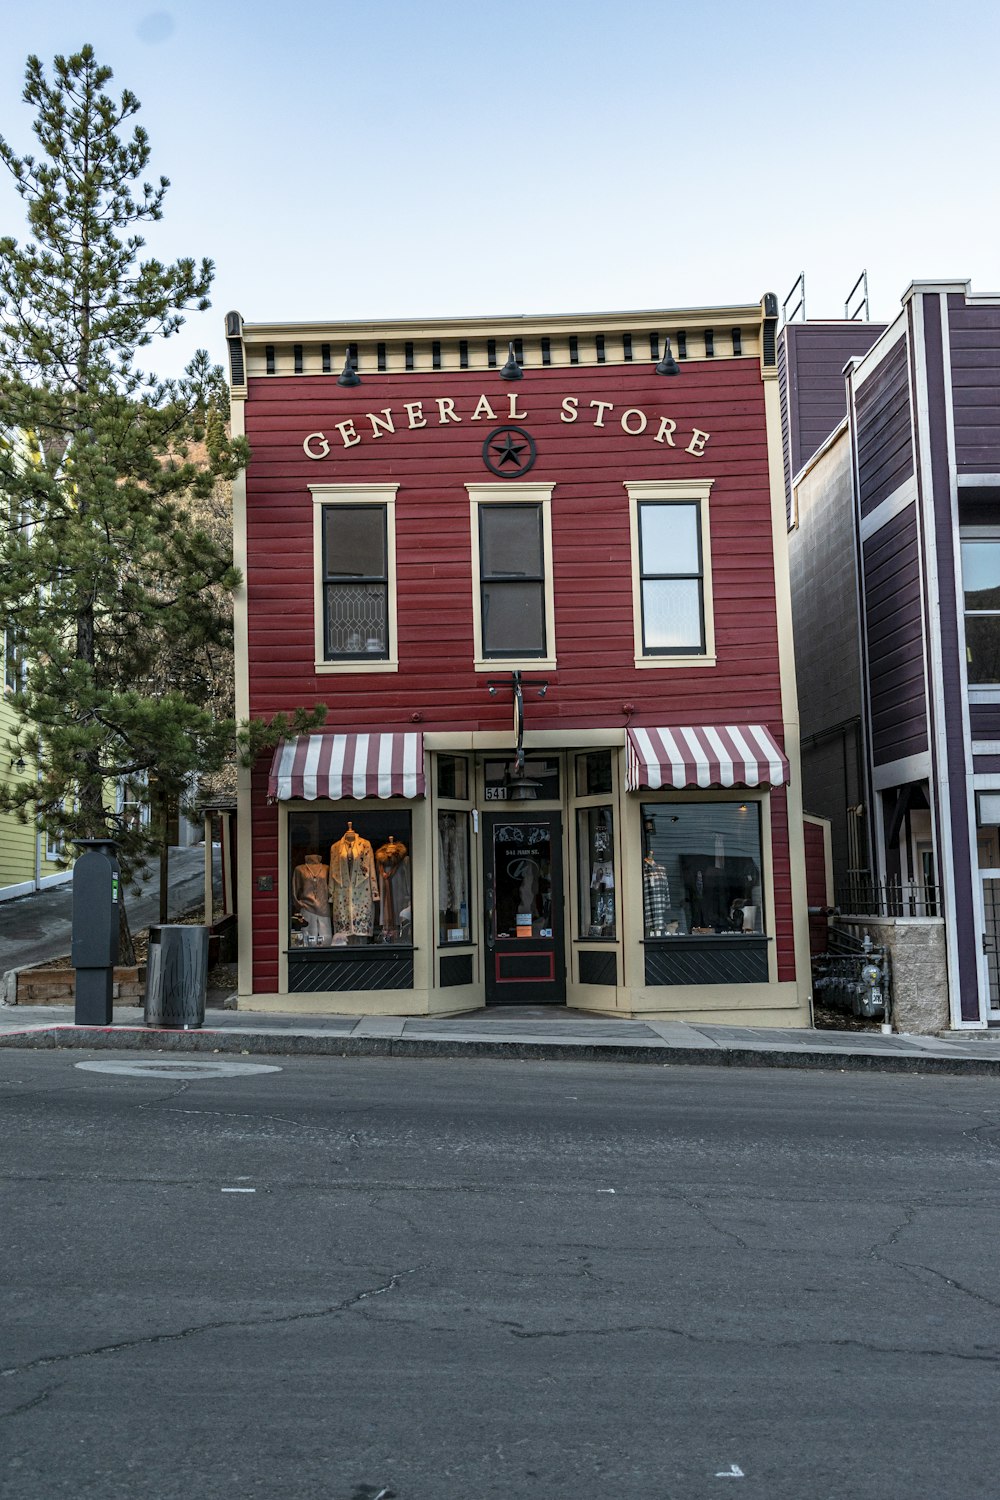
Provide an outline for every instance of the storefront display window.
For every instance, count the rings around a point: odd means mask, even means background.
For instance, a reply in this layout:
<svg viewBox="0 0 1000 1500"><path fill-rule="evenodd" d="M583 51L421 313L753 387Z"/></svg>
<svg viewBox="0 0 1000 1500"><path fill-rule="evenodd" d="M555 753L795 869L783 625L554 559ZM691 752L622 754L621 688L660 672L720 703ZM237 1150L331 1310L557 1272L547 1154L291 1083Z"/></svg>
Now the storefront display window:
<svg viewBox="0 0 1000 1500"><path fill-rule="evenodd" d="M612 939L616 938L613 816L611 807L589 807L579 809L577 815L577 832L579 867L579 937L584 938Z"/></svg>
<svg viewBox="0 0 1000 1500"><path fill-rule="evenodd" d="M472 939L470 889L470 815L464 811L438 813L438 944L469 943Z"/></svg>
<svg viewBox="0 0 1000 1500"><path fill-rule="evenodd" d="M689 935L734 938L764 935L760 807L757 802L651 803L642 806L642 877L644 929L646 939Z"/></svg>
<svg viewBox="0 0 1000 1500"><path fill-rule="evenodd" d="M294 812L289 819L289 931L291 948L360 947L389 944L408 945L412 944L411 813L400 809L364 811Z"/></svg>

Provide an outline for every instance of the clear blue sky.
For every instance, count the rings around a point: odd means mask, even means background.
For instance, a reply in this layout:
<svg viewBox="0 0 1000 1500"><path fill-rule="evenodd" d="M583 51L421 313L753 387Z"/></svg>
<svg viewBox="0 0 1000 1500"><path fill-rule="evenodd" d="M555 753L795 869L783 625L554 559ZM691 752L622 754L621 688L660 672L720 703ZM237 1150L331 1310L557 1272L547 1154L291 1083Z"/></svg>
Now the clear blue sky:
<svg viewBox="0 0 1000 1500"><path fill-rule="evenodd" d="M169 375L201 344L222 359L222 313L235 306L249 321L692 306L784 295L805 270L809 317L840 316L851 283L867 267L875 317L891 317L912 278L971 278L974 292L1000 293L996 99L1000 6L987 0L841 0L705 0L681 5L674 0L313 0L180 0L162 7L139 0L38 0L6 7L0 63L0 132L21 152L33 148L30 110L20 101L25 56L74 52L86 40L138 96L153 149L151 169L172 179L164 220L147 238L158 256L209 255L218 265L212 308L143 363ZM0 183L0 230L23 235L22 208L6 181Z"/></svg>

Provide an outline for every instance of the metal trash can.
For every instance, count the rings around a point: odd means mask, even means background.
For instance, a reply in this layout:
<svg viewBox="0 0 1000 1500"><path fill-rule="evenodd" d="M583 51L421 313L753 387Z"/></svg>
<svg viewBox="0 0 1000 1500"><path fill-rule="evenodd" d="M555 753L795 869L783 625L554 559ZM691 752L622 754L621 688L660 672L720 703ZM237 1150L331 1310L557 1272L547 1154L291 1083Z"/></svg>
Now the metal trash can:
<svg viewBox="0 0 1000 1500"><path fill-rule="evenodd" d="M144 1019L147 1027L171 1029L196 1029L203 1025L205 1017L208 963L209 932L207 926L171 924L151 927L149 933Z"/></svg>

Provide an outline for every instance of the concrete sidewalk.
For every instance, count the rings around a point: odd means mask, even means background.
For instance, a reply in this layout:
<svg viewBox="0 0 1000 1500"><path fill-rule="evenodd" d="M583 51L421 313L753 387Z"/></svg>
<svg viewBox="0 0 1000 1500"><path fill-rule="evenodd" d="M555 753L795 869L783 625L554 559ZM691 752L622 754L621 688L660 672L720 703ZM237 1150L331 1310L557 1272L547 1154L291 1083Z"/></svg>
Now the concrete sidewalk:
<svg viewBox="0 0 1000 1500"><path fill-rule="evenodd" d="M76 1048L292 1056L482 1058L813 1069L817 1070L992 1075L1000 1079L1000 1033L955 1034L944 1036L888 1036L867 1032L766 1029L591 1017L572 1012L545 1013L535 1009L504 1008L458 1018L364 1016L301 1016L208 1009L204 1028L188 1032L146 1029L139 1009L120 1011L109 1028L76 1027L71 1009L60 1007L1 1007L0 1048Z"/></svg>

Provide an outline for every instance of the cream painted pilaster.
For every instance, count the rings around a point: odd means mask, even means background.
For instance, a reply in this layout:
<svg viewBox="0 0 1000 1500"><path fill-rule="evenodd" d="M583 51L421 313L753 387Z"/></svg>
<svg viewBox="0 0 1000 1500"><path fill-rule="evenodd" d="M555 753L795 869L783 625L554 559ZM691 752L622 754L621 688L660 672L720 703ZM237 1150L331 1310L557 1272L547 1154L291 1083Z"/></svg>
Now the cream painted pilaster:
<svg viewBox="0 0 1000 1500"><path fill-rule="evenodd" d="M252 814L250 770L237 763L237 888L238 992L241 997L253 994L252 951L252 901L253 897L251 819ZM250 714L247 586L247 498L245 469L233 481L232 491L234 542L234 564L241 572L241 583L234 593L234 658L236 719L238 723L248 719ZM245 399L231 392L230 414L232 436L245 436Z"/></svg>

